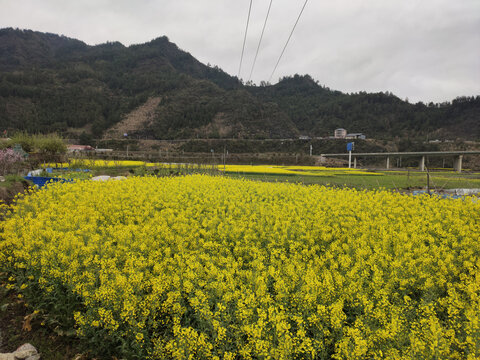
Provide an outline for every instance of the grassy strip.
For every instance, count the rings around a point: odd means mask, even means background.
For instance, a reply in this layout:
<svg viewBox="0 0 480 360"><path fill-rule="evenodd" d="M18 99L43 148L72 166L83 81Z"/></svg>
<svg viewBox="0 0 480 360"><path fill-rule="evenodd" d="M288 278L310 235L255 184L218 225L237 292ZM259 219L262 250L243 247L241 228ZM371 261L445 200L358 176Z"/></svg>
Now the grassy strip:
<svg viewBox="0 0 480 360"><path fill-rule="evenodd" d="M226 174L232 177L243 177L249 179L274 182L291 182L309 184L314 184L354 188L361 189L373 189L382 188L394 190L402 190L414 188L425 188L427 185L427 177L426 173L420 173L396 172L394 173L384 172L382 176L366 176L354 174L336 174L333 176L324 176L294 175L287 176L283 175L261 174L246 174L242 175L236 174ZM440 176L433 173L430 177L430 185L431 189L442 190L456 188L476 188L480 187L480 179L475 178L470 174L447 174L449 175L441 174Z"/></svg>

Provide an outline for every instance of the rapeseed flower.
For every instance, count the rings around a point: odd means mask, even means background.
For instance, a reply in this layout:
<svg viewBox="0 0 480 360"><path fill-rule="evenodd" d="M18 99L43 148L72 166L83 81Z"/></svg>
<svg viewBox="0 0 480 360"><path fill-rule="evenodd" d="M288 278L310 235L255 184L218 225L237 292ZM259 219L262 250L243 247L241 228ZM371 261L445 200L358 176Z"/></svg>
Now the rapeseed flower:
<svg viewBox="0 0 480 360"><path fill-rule="evenodd" d="M75 327L78 336L88 338L100 354L119 348L117 356L156 359L287 359L440 358L474 359L480 357L480 203L468 198L461 200L444 200L428 196L413 197L384 191L373 192L279 183L267 183L197 175L175 178L133 177L121 182L82 182L55 184L20 198L1 224L0 251L0 271L8 273L8 288L16 288L28 302Z"/></svg>

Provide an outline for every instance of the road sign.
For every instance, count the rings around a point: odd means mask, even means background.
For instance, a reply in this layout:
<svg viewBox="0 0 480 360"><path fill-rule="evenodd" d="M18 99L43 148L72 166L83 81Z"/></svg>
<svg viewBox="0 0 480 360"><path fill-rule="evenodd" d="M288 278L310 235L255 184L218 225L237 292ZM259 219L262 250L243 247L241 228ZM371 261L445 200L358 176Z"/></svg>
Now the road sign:
<svg viewBox="0 0 480 360"><path fill-rule="evenodd" d="M347 144L347 150L349 154L348 167L351 168L351 154L354 148L354 142L350 142L348 143Z"/></svg>

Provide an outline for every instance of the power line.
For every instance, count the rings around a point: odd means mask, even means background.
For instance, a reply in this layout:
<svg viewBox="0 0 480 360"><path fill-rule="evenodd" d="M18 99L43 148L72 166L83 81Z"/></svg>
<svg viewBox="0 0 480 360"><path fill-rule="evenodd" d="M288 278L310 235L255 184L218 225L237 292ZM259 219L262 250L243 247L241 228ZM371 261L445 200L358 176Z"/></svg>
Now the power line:
<svg viewBox="0 0 480 360"><path fill-rule="evenodd" d="M250 16L252 4L253 0L250 0L250 4L249 9L246 26L244 37L240 62L238 73L238 76L236 77L240 78L240 74L243 58L245 46L248 29Z"/></svg>
<svg viewBox="0 0 480 360"><path fill-rule="evenodd" d="M274 74L283 55L287 46L294 31L303 12L308 0L305 0L305 2L302 8L294 25L291 32L283 49L273 70L271 76L270 74L269 82L270 82Z"/></svg>
<svg viewBox="0 0 480 360"><path fill-rule="evenodd" d="M249 77L248 81L250 81L253 73L254 68L257 58L261 43L263 38L264 32L266 26L270 11L273 0L270 0L270 3L268 9L263 27L259 41L256 51L255 57L254 60Z"/></svg>

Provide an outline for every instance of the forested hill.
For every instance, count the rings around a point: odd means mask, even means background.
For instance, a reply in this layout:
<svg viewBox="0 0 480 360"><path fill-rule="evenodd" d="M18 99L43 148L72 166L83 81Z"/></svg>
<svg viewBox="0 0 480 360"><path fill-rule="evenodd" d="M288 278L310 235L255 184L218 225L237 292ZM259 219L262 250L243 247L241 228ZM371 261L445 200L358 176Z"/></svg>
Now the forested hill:
<svg viewBox="0 0 480 360"><path fill-rule="evenodd" d="M127 47L118 42L111 42L94 46L89 46L78 40L54 34L8 28L0 30L0 71L9 71L21 69L38 69L44 67L58 69L68 69L71 63L104 64L103 68L97 69L105 72L106 77L113 74L105 70L110 70L117 73L128 72L136 68L141 67L142 72L148 73L155 70L161 69L165 71L174 70L191 76L195 78L208 79L225 89L237 88L241 84L236 78L232 77L217 67L206 66L198 61L190 54L181 50L165 36L153 40L144 44Z"/></svg>
<svg viewBox="0 0 480 360"><path fill-rule="evenodd" d="M157 105L152 115L146 122L136 121L136 128L128 129L129 133L160 139L191 138L199 137L278 138L296 137L300 134L315 135L331 135L335 127L343 127L352 132L365 132L368 136L384 137L431 134L446 137L479 138L479 126L480 98L459 98L451 103L439 105L409 104L390 94L370 94L364 93L349 95L320 86L308 76L289 77L272 86L245 86L235 77L230 76L219 68L205 65L172 43L164 36L147 43L127 47L117 42L89 46L81 41L53 34L7 28L0 30L0 129L49 132L54 131L70 134L86 131L98 138L152 98L157 100L149 102Z"/></svg>
<svg viewBox="0 0 480 360"><path fill-rule="evenodd" d="M271 101L277 103L281 109L287 113L300 132L318 136L332 135L332 130L339 127L347 128L349 132L362 132L372 137L386 137L428 135L446 138L480 138L480 96L472 97L459 97L451 102L439 104L425 104L421 103L411 104L400 99L391 93L370 93L362 92L354 94L345 94L319 85L308 75L302 76L296 75L292 77L286 77L274 86L249 87L249 91L263 101Z"/></svg>
<svg viewBox="0 0 480 360"><path fill-rule="evenodd" d="M0 128L47 132L52 131L66 132L76 128L85 129L97 137L120 121L129 113L152 97L160 97L161 101L152 121L135 129L129 129L129 133L139 133L146 136L158 138L239 136L244 137L295 137L298 132L286 115L278 109L277 104L264 104L244 89L240 82L218 68L204 65L169 41L165 36L145 44L126 47L117 42L93 46L89 46L80 41L56 35L24 30L2 29L0 36Z"/></svg>

